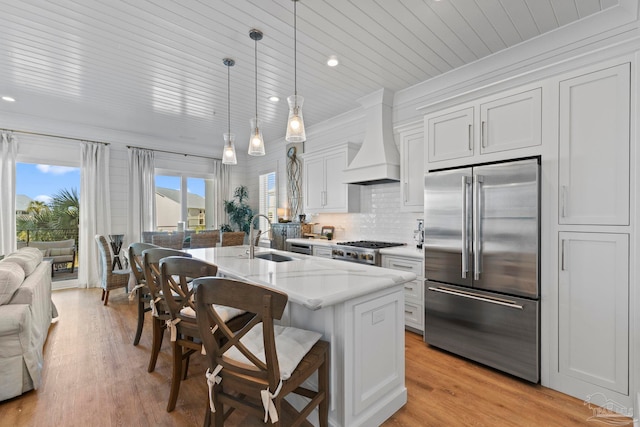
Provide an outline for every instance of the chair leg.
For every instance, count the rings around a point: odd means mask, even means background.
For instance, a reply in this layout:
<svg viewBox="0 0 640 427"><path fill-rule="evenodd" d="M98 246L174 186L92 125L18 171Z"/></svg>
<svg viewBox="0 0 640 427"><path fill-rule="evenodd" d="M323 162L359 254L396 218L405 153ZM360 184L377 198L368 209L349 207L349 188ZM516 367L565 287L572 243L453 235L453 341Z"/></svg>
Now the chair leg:
<svg viewBox="0 0 640 427"><path fill-rule="evenodd" d="M205 427L209 427L212 425L212 421L211 410L209 405L209 400L207 399L206 409L204 421L203 426Z"/></svg>
<svg viewBox="0 0 640 427"><path fill-rule="evenodd" d="M104 288L102 290L101 301L104 301L105 295L106 292Z"/></svg>
<svg viewBox="0 0 640 427"><path fill-rule="evenodd" d="M176 404L181 382L182 376L182 364L183 360L182 347L178 342L178 340L172 342L173 352L173 371L170 392L169 401L167 407L167 412L170 412L174 410Z"/></svg>
<svg viewBox="0 0 640 427"><path fill-rule="evenodd" d="M327 353L325 353L325 359L321 366L319 367L318 372L318 392L324 392L324 398L319 404L318 411L319 423L320 427L328 427L329 399L329 357Z"/></svg>
<svg viewBox="0 0 640 427"><path fill-rule="evenodd" d="M104 298L104 306L106 306L108 302L109 294L110 291L108 289L105 293Z"/></svg>
<svg viewBox="0 0 640 427"><path fill-rule="evenodd" d="M138 315L136 333L133 343L134 347L138 345L140 340L144 324L144 319L145 309L143 297L141 289L137 289L138 311Z"/></svg>
<svg viewBox="0 0 640 427"><path fill-rule="evenodd" d="M164 335L163 321L153 316L152 349L148 368L148 372L154 372L158 356L161 348Z"/></svg>

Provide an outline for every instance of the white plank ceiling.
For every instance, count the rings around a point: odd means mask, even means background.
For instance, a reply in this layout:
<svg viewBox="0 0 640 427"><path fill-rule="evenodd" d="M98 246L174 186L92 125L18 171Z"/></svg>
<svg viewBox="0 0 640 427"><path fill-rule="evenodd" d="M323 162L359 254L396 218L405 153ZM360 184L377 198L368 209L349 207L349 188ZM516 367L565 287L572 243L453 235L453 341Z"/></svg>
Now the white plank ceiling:
<svg viewBox="0 0 640 427"><path fill-rule="evenodd" d="M265 33L258 45L258 108L267 142L283 136L288 111L285 98L293 93L293 2L289 0L0 0L0 95L15 97L16 103L0 102L0 113L9 112L151 136L173 141L180 151L219 156L227 123L227 69L221 61L227 56L237 61L231 69L231 131L237 134L237 148L244 151L248 143L249 121L255 111L254 76L254 43L249 37L249 29L256 28ZM618 4L614 0L303 0L298 3L298 92L305 97L304 114L307 127L358 107L357 99L383 87L398 91ZM325 65L329 55L336 55L341 63L333 69ZM277 104L266 100L272 94L281 98Z"/></svg>

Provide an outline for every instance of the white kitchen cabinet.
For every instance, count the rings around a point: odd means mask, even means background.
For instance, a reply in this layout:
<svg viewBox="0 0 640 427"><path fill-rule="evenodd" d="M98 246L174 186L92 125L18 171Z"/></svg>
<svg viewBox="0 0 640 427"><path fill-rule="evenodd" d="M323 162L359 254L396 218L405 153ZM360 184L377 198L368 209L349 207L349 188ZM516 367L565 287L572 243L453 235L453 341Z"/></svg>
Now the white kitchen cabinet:
<svg viewBox="0 0 640 427"><path fill-rule="evenodd" d="M629 393L629 255L629 234L566 232L559 232L559 311L558 315L559 327L558 346L559 374L590 384L594 384L625 395Z"/></svg>
<svg viewBox="0 0 640 427"><path fill-rule="evenodd" d="M330 246L320 245L313 245L313 249L312 250L313 256L317 256L319 257L332 259L332 249Z"/></svg>
<svg viewBox="0 0 640 427"><path fill-rule="evenodd" d="M542 128L541 123L541 88L532 90L482 103L480 107L480 153L483 154L540 145Z"/></svg>
<svg viewBox="0 0 640 427"><path fill-rule="evenodd" d="M507 94L501 93L457 107L428 115L425 119L428 151L427 162L436 162L477 156L480 162L483 155L503 151L513 150L541 145L542 139L542 126L541 87L530 90Z"/></svg>
<svg viewBox="0 0 640 427"><path fill-rule="evenodd" d="M401 154L401 210L407 212L422 212L424 208L424 145L424 131L422 123L418 122L412 126L405 127L400 131L399 135Z"/></svg>
<svg viewBox="0 0 640 427"><path fill-rule="evenodd" d="M474 152L474 133L473 129L474 113L474 108L470 107L442 114L437 113L426 118L426 132L428 136L428 161L431 162L468 157L473 156Z"/></svg>
<svg viewBox="0 0 640 427"><path fill-rule="evenodd" d="M405 328L417 332L422 333L424 329L424 265L421 259L392 255L382 255L381 267L404 271L408 271L416 274L417 278L413 281L404 284L405 309L404 310Z"/></svg>
<svg viewBox="0 0 640 427"><path fill-rule="evenodd" d="M630 95L630 65L629 63L585 74L560 82L559 141L559 224L629 225L629 217Z"/></svg>
<svg viewBox="0 0 640 427"><path fill-rule="evenodd" d="M331 147L315 152L303 155L304 163L303 171L304 205L304 213L338 213L359 212L360 188L356 185L344 183L344 171L347 167L357 152L358 146L354 144L348 143L343 145Z"/></svg>

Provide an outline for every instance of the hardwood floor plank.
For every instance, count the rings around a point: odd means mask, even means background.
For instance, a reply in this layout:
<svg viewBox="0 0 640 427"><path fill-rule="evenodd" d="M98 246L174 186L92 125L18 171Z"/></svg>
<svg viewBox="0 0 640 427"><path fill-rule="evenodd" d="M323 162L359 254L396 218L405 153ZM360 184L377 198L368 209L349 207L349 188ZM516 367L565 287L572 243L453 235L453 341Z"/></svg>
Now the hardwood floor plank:
<svg viewBox="0 0 640 427"><path fill-rule="evenodd" d="M187 379L182 383L176 409L171 413L166 412L171 376L171 352L169 338L165 338L155 371L151 374L146 371L151 345L150 312L139 345L133 347L137 315L136 302L130 302L123 291L112 291L106 308L100 301L100 289L67 289L53 292L53 298L60 313L60 320L50 328L46 345L42 384L40 389L0 403L0 427L43 426L197 426L202 424L207 402L207 389L205 377L205 357L193 355ZM587 420L593 412L579 400L541 386L531 384L424 344L420 335L405 332L407 404L383 424L388 427L438 426L566 426L595 425ZM228 420L228 426L265 426L260 421L235 412Z"/></svg>

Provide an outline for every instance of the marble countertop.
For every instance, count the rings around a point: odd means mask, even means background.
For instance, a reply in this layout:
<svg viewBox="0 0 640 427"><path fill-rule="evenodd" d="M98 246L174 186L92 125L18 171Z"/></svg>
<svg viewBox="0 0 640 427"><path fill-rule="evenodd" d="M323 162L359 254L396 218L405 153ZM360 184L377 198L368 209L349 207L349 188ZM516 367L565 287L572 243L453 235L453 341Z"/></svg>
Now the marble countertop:
<svg viewBox="0 0 640 427"><path fill-rule="evenodd" d="M272 287L288 294L290 301L300 304L312 310L316 310L416 279L416 275L412 273L353 263L256 247L256 254L271 252L295 258L293 261L279 262L268 261L260 258L248 259L248 245L187 250L195 258L201 259L217 265L221 273L231 277L265 286Z"/></svg>
<svg viewBox="0 0 640 427"><path fill-rule="evenodd" d="M417 249L414 243L411 245L399 246L390 248L380 249L380 254L385 255L393 255L421 259L424 257L422 249ZM337 244L340 240L314 239L291 238L286 241L292 243L315 245L324 246L329 246Z"/></svg>

